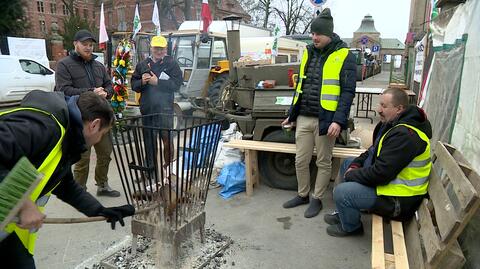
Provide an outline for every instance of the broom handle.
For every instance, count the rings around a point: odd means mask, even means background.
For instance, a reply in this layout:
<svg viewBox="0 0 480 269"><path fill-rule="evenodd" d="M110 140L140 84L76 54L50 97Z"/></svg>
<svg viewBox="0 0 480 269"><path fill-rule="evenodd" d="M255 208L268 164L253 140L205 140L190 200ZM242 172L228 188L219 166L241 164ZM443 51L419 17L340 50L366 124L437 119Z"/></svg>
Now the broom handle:
<svg viewBox="0 0 480 269"><path fill-rule="evenodd" d="M101 216L96 216L94 217L89 217L69 218L45 218L43 222L43 224L65 224L84 223L102 221L108 220L106 219L108 218ZM135 215L143 214L148 212L151 210L155 209L159 205L155 205L150 207L138 210L136 210Z"/></svg>

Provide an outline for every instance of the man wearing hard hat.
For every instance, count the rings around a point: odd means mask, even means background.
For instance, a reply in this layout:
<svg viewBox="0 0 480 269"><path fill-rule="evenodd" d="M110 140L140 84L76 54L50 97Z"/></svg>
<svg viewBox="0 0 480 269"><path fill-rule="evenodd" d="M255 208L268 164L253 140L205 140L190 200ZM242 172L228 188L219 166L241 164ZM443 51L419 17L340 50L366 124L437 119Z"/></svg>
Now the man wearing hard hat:
<svg viewBox="0 0 480 269"><path fill-rule="evenodd" d="M140 110L142 115L144 115L143 122L144 126L159 127L163 129L169 129L173 127L173 116L174 92L178 91L183 82L182 72L179 66L173 57L167 55L167 40L162 36L154 36L151 41L151 56L137 64L131 80L132 89L136 92L141 93L140 101ZM160 134L163 144L163 165L168 165L173 159L173 144L167 131L157 132L147 128L144 133L145 137L145 143L148 166L152 166L158 163L156 151L157 147L157 135ZM152 114L158 115L146 116Z"/></svg>

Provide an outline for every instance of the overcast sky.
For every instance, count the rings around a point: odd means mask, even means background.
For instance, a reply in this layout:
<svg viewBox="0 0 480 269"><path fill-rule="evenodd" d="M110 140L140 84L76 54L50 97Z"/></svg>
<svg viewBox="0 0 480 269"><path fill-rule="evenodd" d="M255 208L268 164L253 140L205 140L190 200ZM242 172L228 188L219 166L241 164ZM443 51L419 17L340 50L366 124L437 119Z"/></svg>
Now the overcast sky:
<svg viewBox="0 0 480 269"><path fill-rule="evenodd" d="M325 6L331 9L334 20L334 31L342 37L347 38L353 37L353 32L358 29L364 16L368 14L372 15L375 25L376 30L381 33L381 38L397 38L404 43L408 27L410 8L410 0L327 0Z"/></svg>

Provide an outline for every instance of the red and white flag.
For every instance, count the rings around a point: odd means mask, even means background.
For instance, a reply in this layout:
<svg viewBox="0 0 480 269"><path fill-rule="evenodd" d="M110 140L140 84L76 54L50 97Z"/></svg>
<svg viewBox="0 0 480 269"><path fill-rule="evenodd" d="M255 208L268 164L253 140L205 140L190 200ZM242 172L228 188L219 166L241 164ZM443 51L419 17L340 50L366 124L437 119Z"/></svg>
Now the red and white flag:
<svg viewBox="0 0 480 269"><path fill-rule="evenodd" d="M100 28L99 35L99 48L102 49L106 49L106 42L109 40L105 25L104 9L103 2L101 5L100 19L100 23L99 30Z"/></svg>
<svg viewBox="0 0 480 269"><path fill-rule="evenodd" d="M208 0L202 0L201 19L202 17L203 25L203 32L208 32L209 25L210 25L212 21L211 12L210 12Z"/></svg>

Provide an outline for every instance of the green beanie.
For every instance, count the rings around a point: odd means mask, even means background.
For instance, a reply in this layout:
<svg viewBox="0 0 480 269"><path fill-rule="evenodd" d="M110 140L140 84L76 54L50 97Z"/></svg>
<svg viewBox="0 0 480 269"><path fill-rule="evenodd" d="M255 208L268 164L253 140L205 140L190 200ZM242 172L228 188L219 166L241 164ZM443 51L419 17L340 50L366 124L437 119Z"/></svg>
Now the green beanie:
<svg viewBox="0 0 480 269"><path fill-rule="evenodd" d="M314 33L324 35L330 37L333 35L333 19L329 8L325 8L321 13L321 14L314 19L311 25L311 32Z"/></svg>

